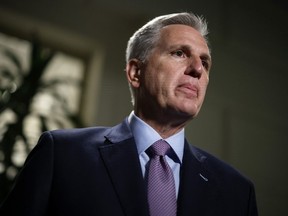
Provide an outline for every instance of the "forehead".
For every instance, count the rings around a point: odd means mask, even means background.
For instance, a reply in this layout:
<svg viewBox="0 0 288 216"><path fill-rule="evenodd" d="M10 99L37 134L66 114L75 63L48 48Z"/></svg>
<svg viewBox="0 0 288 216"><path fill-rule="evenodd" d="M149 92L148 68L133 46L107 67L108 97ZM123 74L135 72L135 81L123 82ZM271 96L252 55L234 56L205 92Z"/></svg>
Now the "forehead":
<svg viewBox="0 0 288 216"><path fill-rule="evenodd" d="M179 44L183 45L187 45L195 47L196 46L200 48L200 46L203 50L207 50L209 53L209 49L206 41L204 37L197 30L192 27L186 25L178 24L172 24L174 25L169 25L162 28L160 32L160 37L158 42L161 44L162 43L166 45Z"/></svg>

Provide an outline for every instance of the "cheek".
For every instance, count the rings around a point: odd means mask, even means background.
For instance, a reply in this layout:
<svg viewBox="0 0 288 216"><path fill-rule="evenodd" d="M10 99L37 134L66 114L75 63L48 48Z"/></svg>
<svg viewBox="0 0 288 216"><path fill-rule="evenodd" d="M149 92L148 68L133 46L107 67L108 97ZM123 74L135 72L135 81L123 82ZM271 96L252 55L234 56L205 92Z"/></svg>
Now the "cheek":
<svg viewBox="0 0 288 216"><path fill-rule="evenodd" d="M151 94L156 95L161 98L169 97L176 85L179 78L178 76L177 78L177 71L181 71L178 64L174 62L171 62L165 59L158 59L158 61L157 62L151 61L149 65L146 69L144 78L145 86L150 92Z"/></svg>
<svg viewBox="0 0 288 216"><path fill-rule="evenodd" d="M152 63L151 62L150 67L147 67L144 73L144 78L145 86L149 89L160 89L165 83L164 84L167 70L166 72L164 65L160 63L156 64Z"/></svg>
<svg viewBox="0 0 288 216"><path fill-rule="evenodd" d="M144 75L140 85L140 91L142 92L142 96L149 98L153 98L159 93L161 84L160 83L158 75L156 75L153 71L149 70L150 71L145 71L145 77Z"/></svg>
<svg viewBox="0 0 288 216"><path fill-rule="evenodd" d="M203 80L200 84L201 91L201 95L205 96L206 91L208 86L209 80L210 79L207 79Z"/></svg>

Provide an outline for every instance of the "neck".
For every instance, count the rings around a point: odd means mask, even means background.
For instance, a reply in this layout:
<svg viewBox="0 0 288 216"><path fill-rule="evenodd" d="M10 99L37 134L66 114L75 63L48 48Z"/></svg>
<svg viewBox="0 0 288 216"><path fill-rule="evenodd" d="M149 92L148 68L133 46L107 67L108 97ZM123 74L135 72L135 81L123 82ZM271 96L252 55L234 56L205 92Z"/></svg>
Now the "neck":
<svg viewBox="0 0 288 216"><path fill-rule="evenodd" d="M145 122L149 125L156 131L157 131L162 138L165 139L177 133L182 130L190 119L187 120L187 117L185 120L178 117L173 120L173 118L170 118L164 115L159 115L158 113L158 116L153 118L153 115L144 115L144 113L135 111L135 115L136 115Z"/></svg>

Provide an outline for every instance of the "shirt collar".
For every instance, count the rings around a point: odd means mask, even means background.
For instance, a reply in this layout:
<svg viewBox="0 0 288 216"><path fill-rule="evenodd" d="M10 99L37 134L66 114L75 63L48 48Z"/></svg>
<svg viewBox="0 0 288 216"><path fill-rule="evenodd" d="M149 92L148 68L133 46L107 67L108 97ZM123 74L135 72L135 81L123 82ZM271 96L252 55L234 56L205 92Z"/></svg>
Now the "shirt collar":
<svg viewBox="0 0 288 216"><path fill-rule="evenodd" d="M163 139L153 128L138 117L134 114L134 111L132 111L128 118L128 121L135 140L138 152L139 155L143 153L147 149L155 142L160 139ZM182 162L183 155L184 149L184 127L181 131L175 134L164 140L167 141L176 154L181 164Z"/></svg>

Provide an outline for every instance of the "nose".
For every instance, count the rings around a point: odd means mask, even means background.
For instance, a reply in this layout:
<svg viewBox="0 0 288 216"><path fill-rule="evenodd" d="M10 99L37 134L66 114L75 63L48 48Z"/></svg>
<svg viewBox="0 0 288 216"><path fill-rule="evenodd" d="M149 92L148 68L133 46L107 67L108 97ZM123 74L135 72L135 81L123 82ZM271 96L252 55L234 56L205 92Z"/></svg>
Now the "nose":
<svg viewBox="0 0 288 216"><path fill-rule="evenodd" d="M186 75L189 75L198 79L200 79L202 75L203 71L203 69L202 60L198 57L191 57L189 60L188 66L185 72Z"/></svg>

